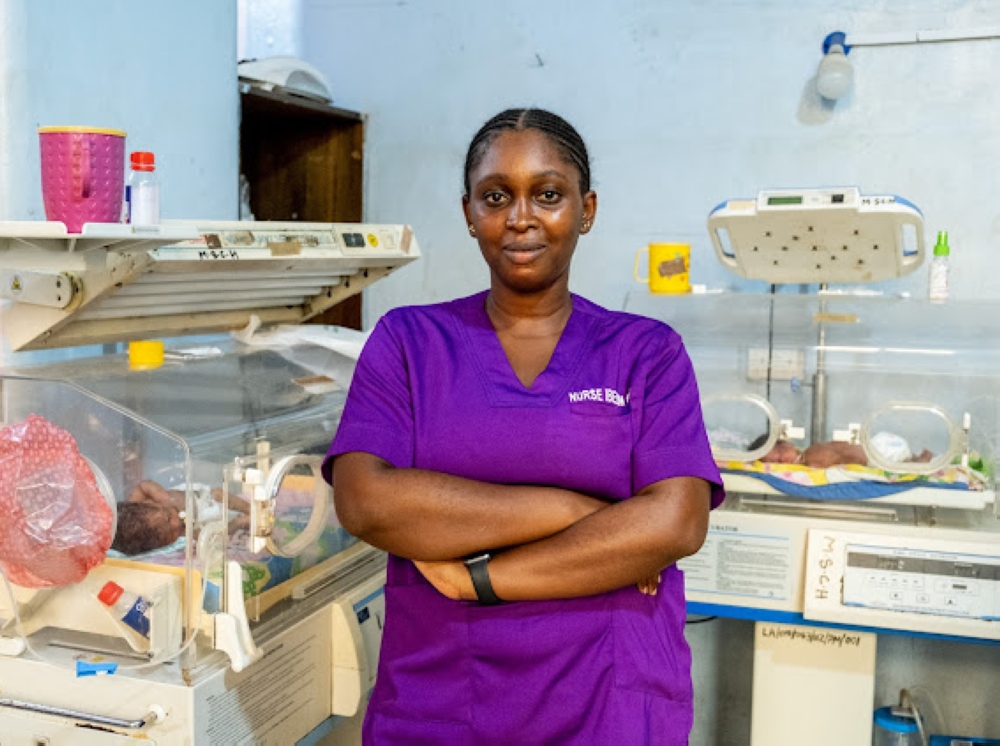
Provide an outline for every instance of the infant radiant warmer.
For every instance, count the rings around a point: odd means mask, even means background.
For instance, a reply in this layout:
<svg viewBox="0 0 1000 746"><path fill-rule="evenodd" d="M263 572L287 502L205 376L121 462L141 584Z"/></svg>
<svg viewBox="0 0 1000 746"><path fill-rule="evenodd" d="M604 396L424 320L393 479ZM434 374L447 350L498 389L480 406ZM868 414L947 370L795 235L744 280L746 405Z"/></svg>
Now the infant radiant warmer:
<svg viewBox="0 0 1000 746"><path fill-rule="evenodd" d="M292 323L307 319L420 255L407 226L276 223L173 223L135 236L126 225L70 238L50 224L0 224L0 272L10 304L2 317L6 339L14 350L197 333L202 336L168 339L163 363L146 368L131 366L123 347L112 353L41 365L21 365L0 375L0 400L4 426L35 420L71 434L103 497L116 507L145 479L184 495L185 535L176 543L132 556L110 554L75 583L44 588L16 587L0 596L0 733L17 743L88 744L291 743L329 728L355 729L375 675L383 612L384 555L350 536L339 525L319 466L337 427L354 361L326 346L304 343L272 348L205 333L241 329L251 322ZM147 635L117 620L96 597L109 580L149 602ZM323 339L337 341L337 330L327 329Z"/></svg>
<svg viewBox="0 0 1000 746"><path fill-rule="evenodd" d="M642 291L629 294L624 310L661 319L681 333L697 374L707 430L729 497L713 514L707 540L700 553L683 561L691 610L786 622L816 621L1000 640L1000 528L995 500L1000 392L1000 304L945 302L831 288L826 283L888 280L915 271L923 257L922 217L916 208L898 197L861 195L855 188L763 192L754 200L731 200L711 213L708 227L719 260L746 278L820 285L815 293L653 295ZM770 463L781 440L796 448L786 463Z"/></svg>

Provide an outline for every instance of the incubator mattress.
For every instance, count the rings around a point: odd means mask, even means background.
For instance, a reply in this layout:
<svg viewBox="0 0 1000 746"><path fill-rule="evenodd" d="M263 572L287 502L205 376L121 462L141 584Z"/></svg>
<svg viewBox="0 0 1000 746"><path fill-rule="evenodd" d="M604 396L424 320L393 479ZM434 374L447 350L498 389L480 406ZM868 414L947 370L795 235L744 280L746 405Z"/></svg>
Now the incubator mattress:
<svg viewBox="0 0 1000 746"><path fill-rule="evenodd" d="M858 500L890 496L917 488L929 488L963 491L982 491L986 479L976 471L956 465L947 467L929 475L905 474L889 472L872 467L849 464L822 469L793 464L758 462L753 463L733 462L718 463L722 474L734 474L754 478L785 494L819 499Z"/></svg>

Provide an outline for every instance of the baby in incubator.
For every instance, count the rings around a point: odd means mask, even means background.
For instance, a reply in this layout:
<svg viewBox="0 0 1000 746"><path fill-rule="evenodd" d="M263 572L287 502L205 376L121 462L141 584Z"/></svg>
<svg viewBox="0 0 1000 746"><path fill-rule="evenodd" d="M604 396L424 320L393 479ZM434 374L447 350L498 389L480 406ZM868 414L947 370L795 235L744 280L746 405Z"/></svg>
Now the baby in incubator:
<svg viewBox="0 0 1000 746"><path fill-rule="evenodd" d="M854 464L868 466L868 457L862 445L847 442L835 441L816 443L802 450L787 440L779 439L772 448L759 460L765 463L777 463L798 464L814 468L824 469L839 465ZM920 454L913 454L904 438L889 432L879 432L872 436L871 443L885 459L896 463L911 462L929 463L935 455L925 448ZM750 446L750 451L759 448L768 440L766 434L756 439Z"/></svg>
<svg viewBox="0 0 1000 746"><path fill-rule="evenodd" d="M147 480L139 483L126 500L117 504L117 527L111 548L129 557L171 545L185 534L185 524L186 496L183 490L167 489L155 482ZM198 507L198 522L202 523L211 519L213 510L216 518L221 511L222 490L195 486ZM241 498L231 495L229 504L231 512L239 513L229 523L230 534L249 528L249 505Z"/></svg>

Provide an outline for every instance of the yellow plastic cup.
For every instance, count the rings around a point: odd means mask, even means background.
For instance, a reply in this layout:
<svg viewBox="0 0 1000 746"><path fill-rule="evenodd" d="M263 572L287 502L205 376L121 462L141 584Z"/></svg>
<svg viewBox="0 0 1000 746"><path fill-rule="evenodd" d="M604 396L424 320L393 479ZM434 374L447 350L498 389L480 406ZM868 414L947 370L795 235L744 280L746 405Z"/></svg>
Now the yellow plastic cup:
<svg viewBox="0 0 1000 746"><path fill-rule="evenodd" d="M647 247L637 251L635 258L634 273L636 281L648 284L650 292L661 294L683 294L691 291L689 276L690 258L690 244L680 243L649 243ZM648 254L648 274L644 277L640 276L641 259L644 254Z"/></svg>
<svg viewBox="0 0 1000 746"><path fill-rule="evenodd" d="M138 340L129 342L128 348L129 366L130 370L142 370L159 368L164 362L164 343L159 340Z"/></svg>

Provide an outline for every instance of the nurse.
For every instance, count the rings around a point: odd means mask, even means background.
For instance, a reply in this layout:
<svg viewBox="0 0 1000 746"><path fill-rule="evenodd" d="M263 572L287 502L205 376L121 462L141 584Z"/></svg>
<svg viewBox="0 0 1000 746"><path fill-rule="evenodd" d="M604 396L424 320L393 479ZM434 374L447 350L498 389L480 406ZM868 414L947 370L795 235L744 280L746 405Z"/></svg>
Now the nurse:
<svg viewBox="0 0 1000 746"><path fill-rule="evenodd" d="M389 553L385 625L377 680L363 730L366 744L588 744L685 744L693 720L690 656L684 637L683 579L675 561L699 550L706 534L709 512L725 496L706 436L692 367L678 334L659 321L604 309L569 291L570 265L579 237L593 227L597 205L586 147L574 127L543 109L514 109L493 116L474 137L467 152L462 204L470 235L475 238L491 274L489 290L441 304L394 309L378 322L359 361L341 422L324 469L334 486L337 513L346 530Z"/></svg>

